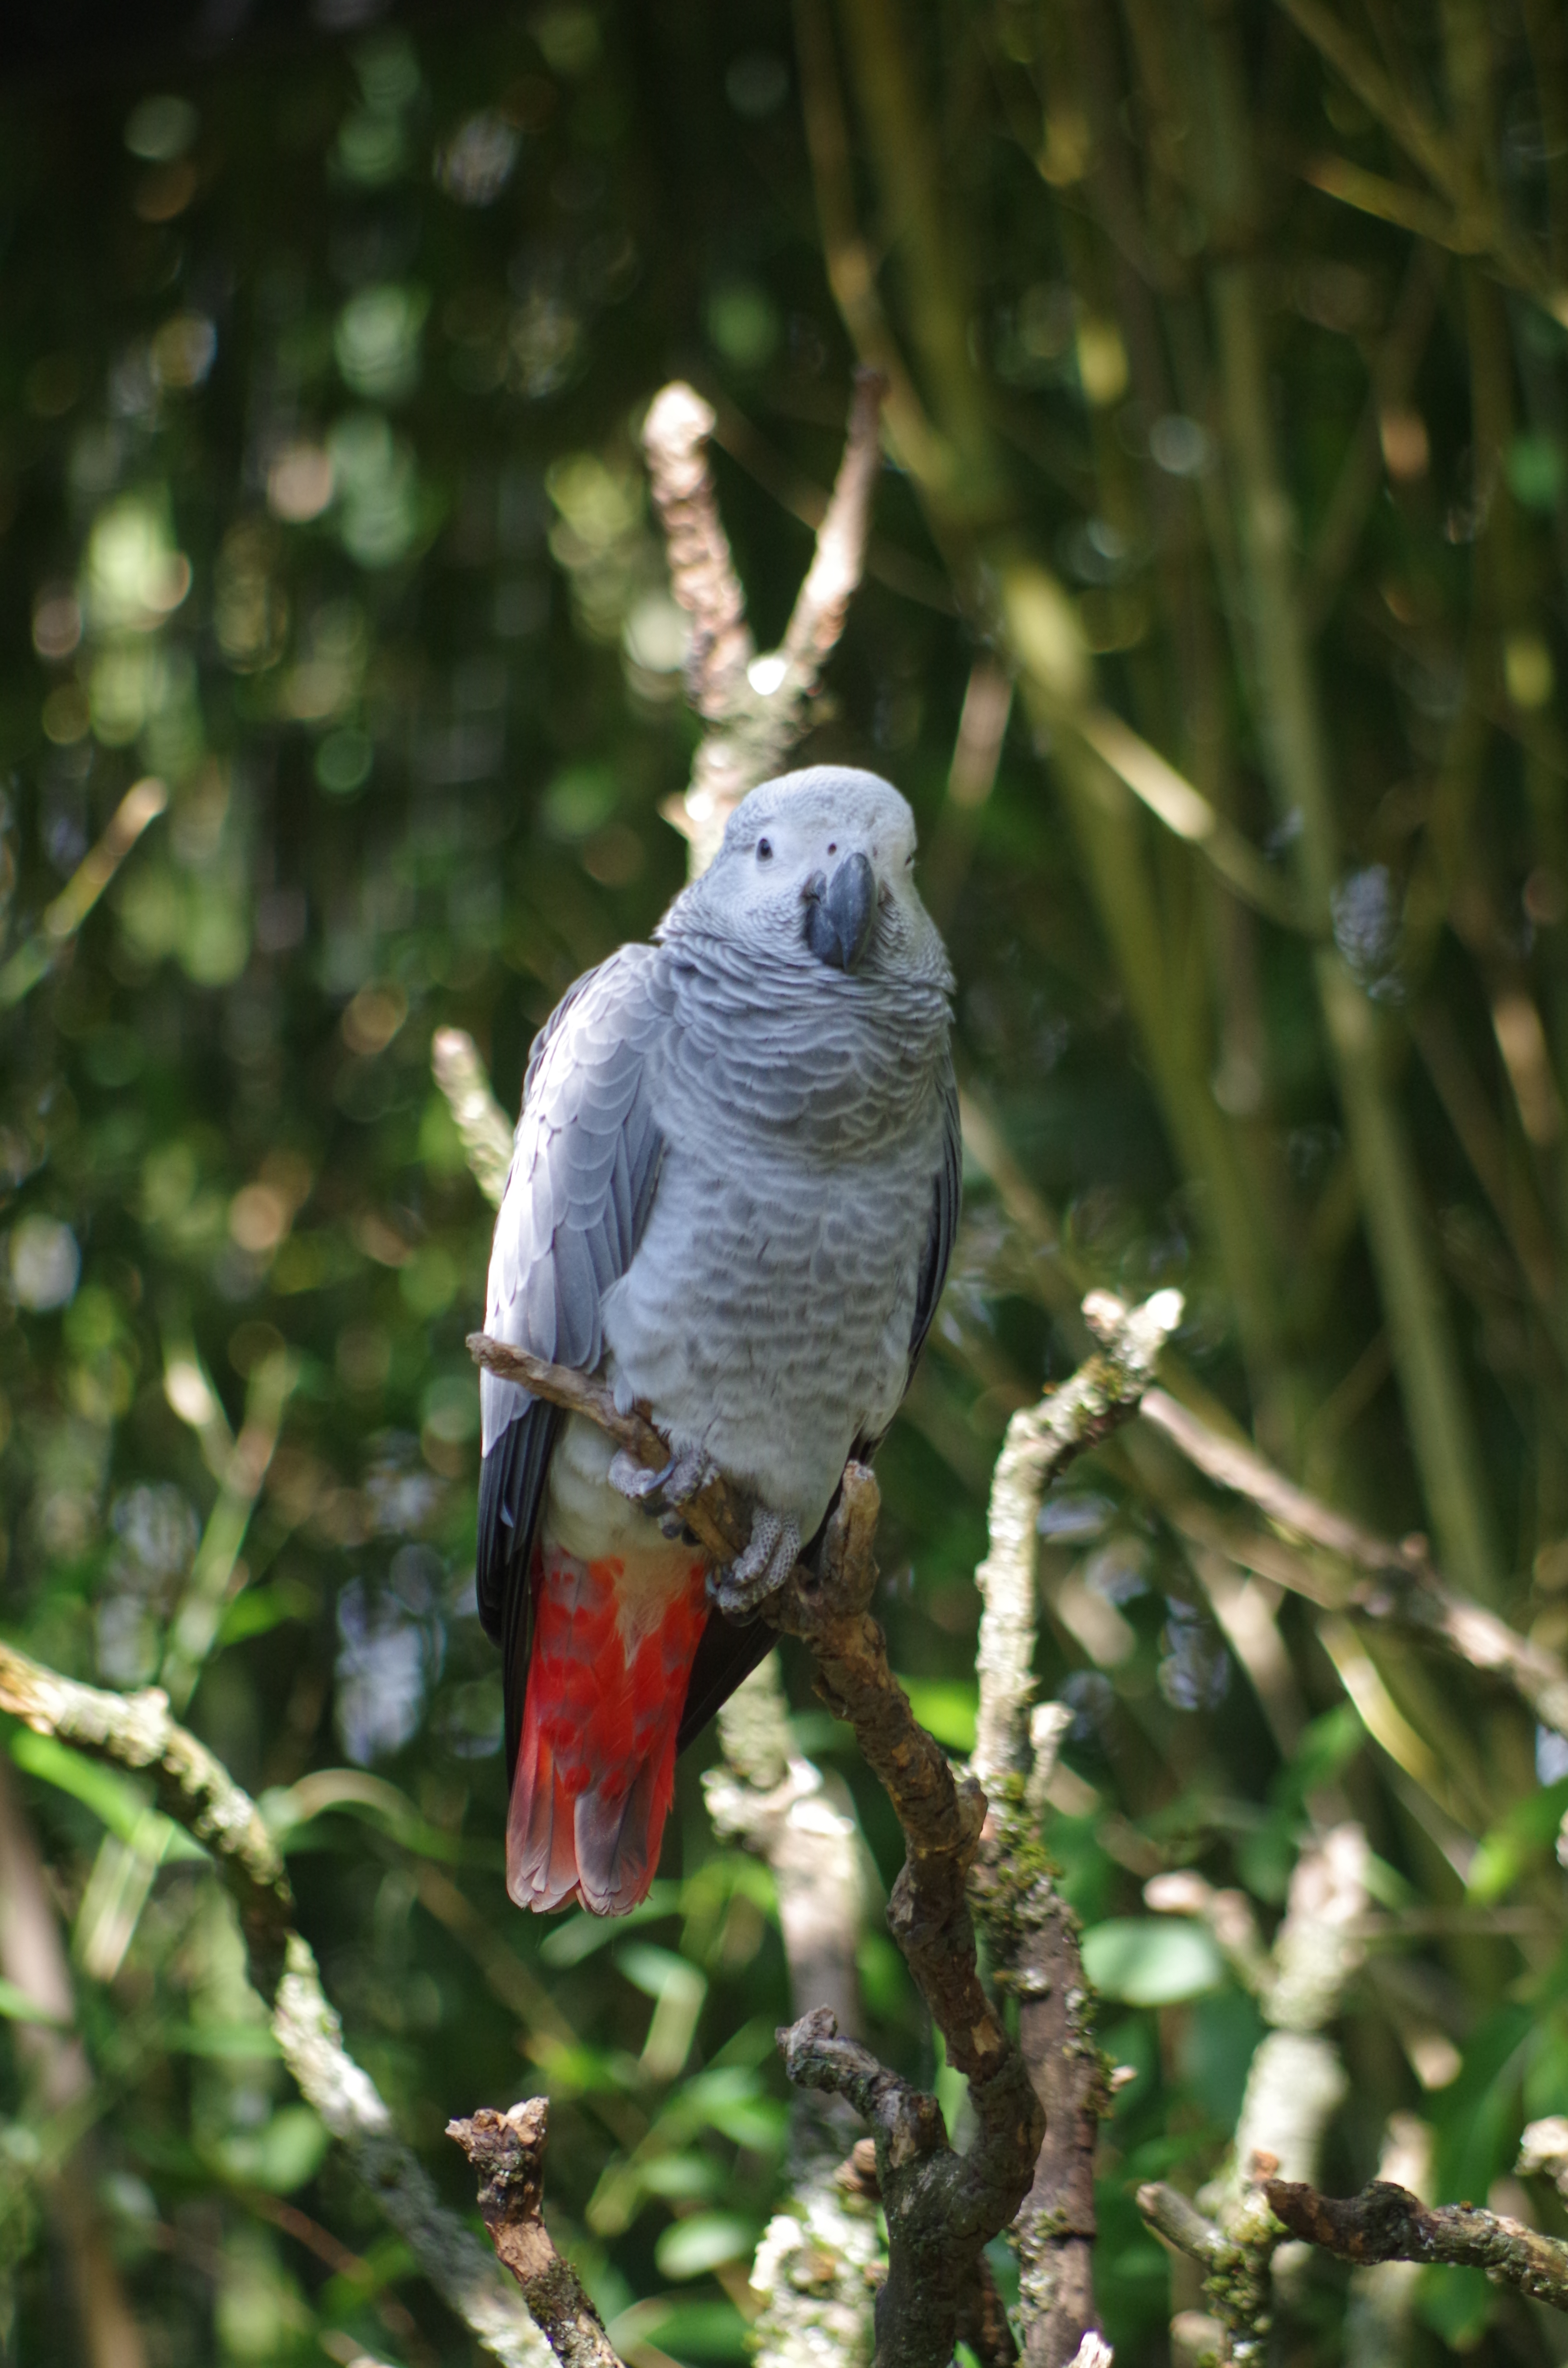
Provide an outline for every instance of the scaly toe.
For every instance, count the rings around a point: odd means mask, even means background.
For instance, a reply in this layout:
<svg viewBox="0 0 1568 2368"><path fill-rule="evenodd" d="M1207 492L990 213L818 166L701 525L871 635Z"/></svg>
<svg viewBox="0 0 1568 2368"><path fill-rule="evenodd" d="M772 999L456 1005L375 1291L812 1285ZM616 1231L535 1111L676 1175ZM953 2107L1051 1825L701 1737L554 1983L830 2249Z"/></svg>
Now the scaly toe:
<svg viewBox="0 0 1568 2368"><path fill-rule="evenodd" d="M786 1582L801 1552L801 1539L797 1524L760 1509L755 1514L749 1543L734 1564L710 1582L712 1597L719 1609L731 1617L749 1617Z"/></svg>

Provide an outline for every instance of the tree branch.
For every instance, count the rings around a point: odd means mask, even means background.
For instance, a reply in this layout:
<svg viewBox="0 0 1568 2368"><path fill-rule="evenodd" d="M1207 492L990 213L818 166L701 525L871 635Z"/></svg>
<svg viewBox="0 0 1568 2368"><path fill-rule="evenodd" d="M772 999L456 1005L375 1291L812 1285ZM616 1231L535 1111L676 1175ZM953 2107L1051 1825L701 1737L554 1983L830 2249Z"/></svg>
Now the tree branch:
<svg viewBox="0 0 1568 2368"><path fill-rule="evenodd" d="M1560 2311L1568 2311L1568 2244L1540 2233L1513 2219L1464 2203L1428 2207L1403 2187L1379 2180L1351 2199L1328 2199L1308 2185L1270 2178L1263 2189L1270 2208L1293 2236L1358 2265L1399 2260L1474 2267Z"/></svg>
<svg viewBox="0 0 1568 2368"><path fill-rule="evenodd" d="M551 1363L482 1332L466 1338L470 1354L483 1368L516 1383L534 1395L589 1419L646 1468L662 1471L672 1460L669 1445L653 1424L646 1406L639 1405L624 1415L618 1410L609 1386L592 1375ZM720 1477L681 1504L681 1518L714 1565L727 1565L743 1551L750 1531L749 1508L734 1485Z"/></svg>
<svg viewBox="0 0 1568 2368"><path fill-rule="evenodd" d="M1556 1653L1511 1628L1506 1622L1450 1585L1432 1567L1425 1540L1415 1538L1396 1545L1325 1505L1278 1474L1249 1445L1224 1438L1157 1387L1145 1393L1140 1411L1206 1477L1255 1504L1270 1520L1353 1565L1364 1577L1352 1587L1342 1607L1369 1622L1426 1637L1473 1668L1495 1673L1511 1685L1541 1723L1568 1736L1568 1669ZM1278 1575L1303 1592L1313 1593L1281 1565Z"/></svg>
<svg viewBox="0 0 1568 2368"><path fill-rule="evenodd" d="M158 1807L208 1847L238 1908L256 1986L272 2005L272 2029L294 2078L437 2293L503 2368L540 2368L543 2340L470 2232L440 2204L426 2173L395 2133L389 2110L369 2078L345 2049L339 2020L324 1995L313 1953L292 1926L292 1899L282 1858L256 1805L210 1751L173 1720L161 1691L119 1695L62 1677L0 1641L0 1709L96 1757L152 1776Z"/></svg>
<svg viewBox="0 0 1568 2368"><path fill-rule="evenodd" d="M495 1097L472 1036L460 1029L439 1028L432 1037L431 1060L434 1079L449 1103L471 1169L486 1199L498 1208L512 1155L513 1132Z"/></svg>
<svg viewBox="0 0 1568 2368"><path fill-rule="evenodd" d="M1277 2168L1272 2156L1253 2157L1240 2207L1222 2227L1182 2193L1160 2181L1138 2189L1137 2206L1145 2222L1170 2246L1196 2261L1204 2272L1205 2296L1221 2330L1221 2359L1236 2368L1265 2368L1270 2330L1269 2278L1271 2260L1282 2233L1268 2206L1263 2185Z"/></svg>
<svg viewBox="0 0 1568 2368"><path fill-rule="evenodd" d="M979 1710L971 1771L991 1789L992 1806L971 1892L996 1968L995 1980L1019 1998L1019 2045L1046 2122L1031 2186L1010 2233L1020 2258L1028 2368L1064 2368L1097 2327L1093 2278L1095 2151L1107 2100L1103 2068L1093 2035L1093 1998L1084 1974L1075 1919L1058 1894L1038 1839L1040 1786L1050 1780L1063 1719L1053 1704L1028 1720L1037 1622L1038 1520L1046 1491L1073 1460L1132 1416L1152 1380L1158 1351L1182 1317L1182 1294L1165 1290L1131 1313L1107 1292L1089 1294L1083 1313L1105 1346L1038 1406L1012 1416L995 1468L989 1508L989 1550L975 1577L983 1604L978 1649Z"/></svg>
<svg viewBox="0 0 1568 2368"><path fill-rule="evenodd" d="M1130 1313L1109 1292L1092 1292L1083 1304L1084 1315L1105 1347L1037 1406L1011 1417L994 1474L988 1516L989 1553L974 1575L983 1602L977 1660L981 1701L971 1769L983 1783L1021 1764L1026 1738L1025 1713L1033 1691L1037 1520L1044 1494L1068 1464L1134 1415L1149 1392L1159 1350L1182 1319L1181 1292L1167 1289Z"/></svg>
<svg viewBox="0 0 1568 2368"><path fill-rule="evenodd" d="M146 828L165 811L168 802L168 789L160 779L150 775L136 782L120 801L99 840L90 848L63 889L44 910L40 926L12 955L0 971L0 1012L18 1003L49 972L68 949L81 927Z"/></svg>
<svg viewBox="0 0 1568 2368"><path fill-rule="evenodd" d="M692 842L692 871L701 871L716 850L730 813L749 790L771 776L807 727L823 666L841 635L847 608L863 573L872 500L881 461L880 423L885 383L876 371L857 373L843 459L782 645L776 651L756 655L705 450L717 422L711 407L688 386L677 381L663 389L649 410L642 435L652 493L665 535L673 596L694 620L687 677L687 700L709 726L694 757L689 790L665 812Z"/></svg>
<svg viewBox="0 0 1568 2368"><path fill-rule="evenodd" d="M851 1463L826 1533L819 1570L801 1564L764 1615L812 1651L818 1691L836 1714L853 1725L862 1755L887 1792L905 1837L907 1856L890 1903L888 1923L944 2038L949 2061L968 2076L980 2134L967 2156L950 2154L936 2105L888 2074L821 2009L779 2037L789 2065L801 2066L801 2085L847 2095L862 2108L881 2098L873 2118L892 2259L888 2282L877 2304L878 2359L889 2368L947 2368L960 2308L984 2243L1012 2218L1031 2178L1044 2122L1023 2066L980 1982L965 1891L985 1814L985 1795L971 1776L956 1784L947 1756L918 1724L888 1664L885 1639L869 1611L877 1576L873 1547L881 1499L871 1473ZM470 1345L477 1359L597 1423L645 1464L663 1465L670 1450L642 1412L619 1415L604 1385L474 1335ZM721 1479L683 1507L683 1518L715 1561L732 1560L747 1531L733 1518L737 1494Z"/></svg>
<svg viewBox="0 0 1568 2368"><path fill-rule="evenodd" d="M598 2314L571 2266L559 2255L542 2220L543 2159L550 2110L546 2099L538 2098L516 2105L506 2115L483 2108L471 2119L452 2119L446 2130L482 2177L478 2202L498 2259L518 2282L531 2316L564 2368L620 2368Z"/></svg>

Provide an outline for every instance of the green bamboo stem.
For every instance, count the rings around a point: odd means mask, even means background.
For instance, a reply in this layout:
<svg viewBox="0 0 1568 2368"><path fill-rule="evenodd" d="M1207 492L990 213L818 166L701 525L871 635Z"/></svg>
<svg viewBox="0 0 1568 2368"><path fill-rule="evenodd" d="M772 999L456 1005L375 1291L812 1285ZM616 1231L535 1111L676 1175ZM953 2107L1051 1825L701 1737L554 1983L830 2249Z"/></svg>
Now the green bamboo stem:
<svg viewBox="0 0 1568 2368"><path fill-rule="evenodd" d="M1361 1204L1420 1479L1444 1558L1471 1590L1495 1600L1499 1584L1487 1505L1446 1305L1429 1248L1415 1167L1399 1113L1384 1081L1379 1016L1325 933L1339 860L1328 753L1294 579L1290 508L1276 455L1251 273L1244 262L1218 267L1210 281L1229 454L1254 609L1255 658L1261 694L1263 753L1280 812L1299 816L1299 870L1309 915L1324 934L1313 968L1360 1190Z"/></svg>
<svg viewBox="0 0 1568 2368"><path fill-rule="evenodd" d="M965 313L928 168L936 147L909 76L907 40L893 0L842 0L847 46L880 180L901 240L912 290L910 317L937 431L903 453L963 587L966 574L994 586L1001 626L1033 713L1055 734L1054 769L1082 842L1099 916L1149 1058L1163 1113L1182 1165L1206 1186L1212 1243L1225 1266L1247 1363L1266 1407L1272 1402L1281 1326L1255 1184L1210 1092L1214 1029L1200 973L1195 983L1152 879L1146 832L1138 824L1129 789L1255 901L1279 903L1260 860L1212 805L1095 700L1094 670L1071 603L1056 578L1019 551L1003 507L1004 478L969 347ZM858 247L835 142L812 154L825 246L840 254ZM806 120L838 123L837 93L822 85L832 66L809 0L801 0L802 21L813 20L813 42L801 55ZM885 355L885 323L858 302L844 314L852 337L873 336ZM968 455L968 469L956 479L937 455Z"/></svg>

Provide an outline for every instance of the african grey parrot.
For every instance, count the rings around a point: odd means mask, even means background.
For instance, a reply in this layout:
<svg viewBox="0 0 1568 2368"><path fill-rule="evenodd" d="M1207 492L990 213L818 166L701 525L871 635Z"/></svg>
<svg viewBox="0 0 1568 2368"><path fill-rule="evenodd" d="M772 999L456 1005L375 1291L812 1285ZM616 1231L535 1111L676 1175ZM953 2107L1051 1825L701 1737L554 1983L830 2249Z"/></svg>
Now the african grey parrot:
<svg viewBox="0 0 1568 2368"><path fill-rule="evenodd" d="M642 1399L675 1452L663 1475L638 1468L595 1426L485 1372L476 1587L482 1619L503 1651L510 1793L506 1885L518 1906L625 1913L648 1892L672 1795L676 1753L767 1650L771 1632L750 1615L825 1520L848 1456L869 1454L893 1419L940 1293L959 1212L960 1144L949 1043L950 970L914 883L915 822L903 797L873 773L820 766L763 784L735 808L712 866L676 899L649 944L626 945L572 987L535 1042L488 1274L487 1331L541 1358L608 1378L623 1409ZM678 1522L678 1505L715 1469L743 1486L759 1506L748 1549L712 1588Z"/></svg>

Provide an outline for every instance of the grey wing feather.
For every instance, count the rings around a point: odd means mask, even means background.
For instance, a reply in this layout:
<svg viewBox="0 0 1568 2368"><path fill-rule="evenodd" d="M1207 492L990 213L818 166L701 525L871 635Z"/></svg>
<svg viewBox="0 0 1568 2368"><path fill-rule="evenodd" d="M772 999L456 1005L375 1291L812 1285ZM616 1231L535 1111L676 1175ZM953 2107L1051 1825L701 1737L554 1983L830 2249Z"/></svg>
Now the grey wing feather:
<svg viewBox="0 0 1568 2368"><path fill-rule="evenodd" d="M911 1378L941 1296L957 1233L961 1203L962 1144L958 1088L950 1065L946 1072L941 1086L943 1136L941 1162L935 1178L931 1228L919 1278L909 1366Z"/></svg>
<svg viewBox="0 0 1568 2368"><path fill-rule="evenodd" d="M626 947L576 984L546 1024L530 1055L514 1152L496 1225L487 1288L486 1330L553 1362L592 1372L603 1354L602 1300L633 1258L652 1204L664 1144L652 1107L648 1063L672 1009L657 949ZM484 1458L481 1484L476 1580L481 1619L506 1653L509 1751L515 1752L527 1660L528 1568L559 1419L555 1410L510 1383L486 1372L481 1378Z"/></svg>

